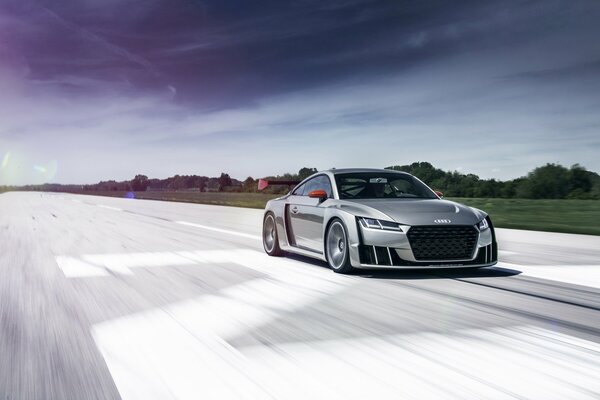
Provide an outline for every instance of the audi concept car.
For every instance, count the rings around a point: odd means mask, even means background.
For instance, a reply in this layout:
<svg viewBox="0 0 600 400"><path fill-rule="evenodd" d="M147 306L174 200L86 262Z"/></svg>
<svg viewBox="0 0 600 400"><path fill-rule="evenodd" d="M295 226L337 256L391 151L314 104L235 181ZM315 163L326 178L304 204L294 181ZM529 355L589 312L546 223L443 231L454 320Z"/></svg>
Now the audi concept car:
<svg viewBox="0 0 600 400"><path fill-rule="evenodd" d="M491 220L485 212L454 202L443 200L440 193L435 192L417 178L407 173L390 170L368 169L334 169L316 173L300 182L286 195L268 202L265 209L262 236L264 249L270 256L282 256L286 251L326 261L335 272L347 273L356 268L405 268L409 269L432 268L456 268L493 266L497 261L497 244Z"/></svg>

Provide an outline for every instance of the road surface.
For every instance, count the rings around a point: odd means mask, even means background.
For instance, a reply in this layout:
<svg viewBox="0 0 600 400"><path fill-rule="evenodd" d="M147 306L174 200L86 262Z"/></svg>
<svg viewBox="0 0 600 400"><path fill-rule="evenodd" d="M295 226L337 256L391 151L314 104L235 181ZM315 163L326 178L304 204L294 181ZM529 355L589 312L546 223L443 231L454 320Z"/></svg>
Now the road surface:
<svg viewBox="0 0 600 400"><path fill-rule="evenodd" d="M299 257L271 258L263 254L260 240L261 210L61 194L16 192L0 194L0 399L288 399L395 399L402 398L533 399L600 398L600 237L498 229L501 261L497 267L480 270L428 272L381 271L345 276L332 273L323 263Z"/></svg>

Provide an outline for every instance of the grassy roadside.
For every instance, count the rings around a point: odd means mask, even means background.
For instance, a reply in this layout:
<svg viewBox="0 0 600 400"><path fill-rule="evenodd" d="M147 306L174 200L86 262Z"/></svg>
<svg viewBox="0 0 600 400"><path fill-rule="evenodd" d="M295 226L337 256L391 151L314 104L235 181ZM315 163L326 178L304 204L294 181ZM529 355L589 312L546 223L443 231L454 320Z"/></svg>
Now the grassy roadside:
<svg viewBox="0 0 600 400"><path fill-rule="evenodd" d="M496 227L569 233L600 235L600 201L592 200L542 200L486 198L450 198L455 201L484 210L491 216ZM267 201L278 196L261 193L235 193L167 191L163 192L135 192L135 198L146 199L241 207L254 208L263 208ZM126 192L94 192L81 193L84 194L117 197L126 197Z"/></svg>
<svg viewBox="0 0 600 400"><path fill-rule="evenodd" d="M484 210L491 216L495 227L568 233L600 235L600 201L594 200L546 200L483 198L452 198L451 200Z"/></svg>
<svg viewBox="0 0 600 400"><path fill-rule="evenodd" d="M148 191L144 192L135 192L135 198L139 199L169 201L228 206L251 208L264 208L267 201L280 196L261 193L239 193L217 192L174 191ZM126 198L129 192L117 191L91 191L79 193L82 194L115 197Z"/></svg>

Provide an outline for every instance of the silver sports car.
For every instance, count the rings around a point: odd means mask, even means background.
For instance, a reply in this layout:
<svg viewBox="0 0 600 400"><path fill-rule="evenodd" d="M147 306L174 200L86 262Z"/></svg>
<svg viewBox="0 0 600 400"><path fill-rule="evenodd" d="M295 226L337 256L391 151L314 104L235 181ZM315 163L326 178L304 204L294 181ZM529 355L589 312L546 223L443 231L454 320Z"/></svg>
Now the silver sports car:
<svg viewBox="0 0 600 400"><path fill-rule="evenodd" d="M268 202L264 213L262 238L265 251L271 256L279 256L286 252L296 253L326 261L333 270L340 273L349 273L355 268L454 268L491 266L497 262L497 247L494 230L489 216L480 210L442 199L440 195L411 174L389 170L369 169L334 169L316 173L302 181L288 194Z"/></svg>

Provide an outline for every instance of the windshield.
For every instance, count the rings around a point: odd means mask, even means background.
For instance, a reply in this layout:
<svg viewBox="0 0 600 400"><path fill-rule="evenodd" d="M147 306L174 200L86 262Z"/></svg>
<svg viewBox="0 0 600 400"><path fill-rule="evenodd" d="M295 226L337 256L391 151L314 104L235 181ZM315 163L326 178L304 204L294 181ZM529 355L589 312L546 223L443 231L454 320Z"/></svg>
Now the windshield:
<svg viewBox="0 0 600 400"><path fill-rule="evenodd" d="M335 177L340 199L366 199L389 198L420 198L437 199L437 196L425 185L410 175L399 174L395 173L364 172L360 173L350 173L336 174Z"/></svg>

